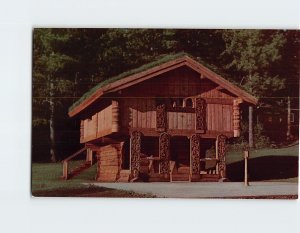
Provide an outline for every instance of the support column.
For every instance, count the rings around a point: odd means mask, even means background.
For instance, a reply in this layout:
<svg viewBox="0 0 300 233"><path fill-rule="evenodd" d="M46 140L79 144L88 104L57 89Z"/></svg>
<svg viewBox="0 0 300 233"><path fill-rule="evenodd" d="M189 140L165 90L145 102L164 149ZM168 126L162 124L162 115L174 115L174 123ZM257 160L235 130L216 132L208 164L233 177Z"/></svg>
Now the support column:
<svg viewBox="0 0 300 233"><path fill-rule="evenodd" d="M201 170L200 163L200 142L201 138L199 134L193 134L190 138L190 172L192 176L195 176L200 175L200 168Z"/></svg>
<svg viewBox="0 0 300 233"><path fill-rule="evenodd" d="M239 99L234 99L233 102L233 125L234 137L239 137L240 135L240 110L239 103L240 105L243 101L242 99L238 98Z"/></svg>
<svg viewBox="0 0 300 233"><path fill-rule="evenodd" d="M84 139L84 122L82 119L80 122L80 143L83 143Z"/></svg>
<svg viewBox="0 0 300 233"><path fill-rule="evenodd" d="M114 100L112 102L112 132L119 132L119 127L120 129L119 122L119 105L118 101Z"/></svg>
<svg viewBox="0 0 300 233"><path fill-rule="evenodd" d="M288 96L287 105L287 130L286 137L287 135L287 140L290 140L291 138L291 105L290 96Z"/></svg>
<svg viewBox="0 0 300 233"><path fill-rule="evenodd" d="M253 106L249 106L249 147L252 148L253 148L254 143L253 140Z"/></svg>
<svg viewBox="0 0 300 233"><path fill-rule="evenodd" d="M140 169L140 161L141 145L141 141L142 133L138 131L135 131L131 133L130 142L130 166L131 176L133 179L137 179L139 175Z"/></svg>
<svg viewBox="0 0 300 233"><path fill-rule="evenodd" d="M165 133L161 133L159 137L159 158L160 156L159 173L162 174L163 174L164 178L168 178L169 177L170 167L169 163L170 157L170 135L164 132Z"/></svg>
<svg viewBox="0 0 300 233"><path fill-rule="evenodd" d="M165 104L161 104L156 107L156 130L159 132L164 132L166 130L167 126L167 117L166 106Z"/></svg>
<svg viewBox="0 0 300 233"><path fill-rule="evenodd" d="M218 173L221 179L225 179L226 177L226 141L227 137L224 135L218 135L216 141L216 156L219 161L218 166Z"/></svg>
<svg viewBox="0 0 300 233"><path fill-rule="evenodd" d="M195 116L196 121L195 123L196 129L196 133L205 133L206 128L206 102L204 99L200 98L196 98L195 103L195 112L196 118Z"/></svg>

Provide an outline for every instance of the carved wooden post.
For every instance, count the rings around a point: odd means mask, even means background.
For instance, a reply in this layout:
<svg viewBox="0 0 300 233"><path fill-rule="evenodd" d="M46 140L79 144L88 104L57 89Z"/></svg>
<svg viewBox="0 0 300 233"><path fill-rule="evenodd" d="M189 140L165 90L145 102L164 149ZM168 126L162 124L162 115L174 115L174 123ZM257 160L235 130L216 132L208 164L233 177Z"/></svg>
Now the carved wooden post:
<svg viewBox="0 0 300 233"><path fill-rule="evenodd" d="M218 173L222 179L226 178L226 142L227 137L224 135L218 135L216 141L216 156L219 161L218 164Z"/></svg>
<svg viewBox="0 0 300 233"><path fill-rule="evenodd" d="M118 101L113 100L112 103L112 132L118 132L119 130L119 106Z"/></svg>
<svg viewBox="0 0 300 233"><path fill-rule="evenodd" d="M80 122L80 143L82 143L84 139L84 122L82 119Z"/></svg>
<svg viewBox="0 0 300 233"><path fill-rule="evenodd" d="M166 133L162 133L159 137L159 154L160 160L159 169L159 173L164 175L165 178L168 178L169 174L169 169L170 151L170 135Z"/></svg>
<svg viewBox="0 0 300 233"><path fill-rule="evenodd" d="M238 98L239 99L234 99L233 102L233 125L234 133L234 137L239 137L240 135L240 110L239 103L240 105L243 101L242 99Z"/></svg>
<svg viewBox="0 0 300 233"><path fill-rule="evenodd" d="M206 127L206 101L204 99L200 98L196 98L195 103L195 108L196 118L195 116L196 121L195 123L196 129L196 133L205 133Z"/></svg>
<svg viewBox="0 0 300 233"><path fill-rule="evenodd" d="M131 176L134 178L138 178L140 170L140 161L141 145L141 141L142 133L138 131L135 131L131 133L130 142L130 164Z"/></svg>
<svg viewBox="0 0 300 233"><path fill-rule="evenodd" d="M190 171L191 175L199 175L200 173L200 142L201 138L199 134L193 134L190 138Z"/></svg>
<svg viewBox="0 0 300 233"><path fill-rule="evenodd" d="M164 132L166 130L167 126L167 117L166 106L165 104L161 104L156 107L156 130L160 132Z"/></svg>

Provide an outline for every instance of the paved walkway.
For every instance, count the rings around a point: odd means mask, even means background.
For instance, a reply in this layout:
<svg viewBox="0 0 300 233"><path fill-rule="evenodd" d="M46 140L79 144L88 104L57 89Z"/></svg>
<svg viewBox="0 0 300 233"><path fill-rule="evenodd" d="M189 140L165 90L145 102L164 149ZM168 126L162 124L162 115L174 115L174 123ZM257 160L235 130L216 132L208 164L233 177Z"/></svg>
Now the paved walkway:
<svg viewBox="0 0 300 233"><path fill-rule="evenodd" d="M92 183L93 185L110 188L118 189L122 190L133 191L137 193L141 193L146 194L146 193L155 195L159 197L182 198L202 198L209 197L213 198L220 197L230 197L253 196L280 195L298 195L298 183L276 182L251 182L249 187L245 187L243 183L237 182L226 182L222 183L216 182L200 182L190 183L176 182L172 183L158 182L156 183Z"/></svg>

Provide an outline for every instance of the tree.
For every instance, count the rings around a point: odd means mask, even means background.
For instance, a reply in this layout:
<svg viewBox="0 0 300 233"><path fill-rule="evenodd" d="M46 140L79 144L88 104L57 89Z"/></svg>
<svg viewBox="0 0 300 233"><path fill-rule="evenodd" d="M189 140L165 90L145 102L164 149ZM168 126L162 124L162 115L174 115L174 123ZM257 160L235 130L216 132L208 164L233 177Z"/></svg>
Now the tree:
<svg viewBox="0 0 300 233"><path fill-rule="evenodd" d="M284 87L284 79L277 74L272 73L272 68L281 58L281 50L286 41L285 37L281 31L259 30L224 30L219 32L221 33L225 44L225 49L222 54L227 62L225 68L230 72L231 72L234 79L248 91L258 97L268 97ZM249 106L249 146L253 148L253 125L252 121L253 107Z"/></svg>
<svg viewBox="0 0 300 233"><path fill-rule="evenodd" d="M72 82L66 79L66 77L62 72L63 68L69 63L74 62L74 59L62 52L61 46L70 38L67 30L43 29L35 29L33 36L33 127L41 124L45 124L49 126L50 153L51 161L54 162L57 160L56 150L55 129L55 113L56 106L62 103L60 97L69 93L72 88ZM40 109L44 109L44 111L40 111Z"/></svg>

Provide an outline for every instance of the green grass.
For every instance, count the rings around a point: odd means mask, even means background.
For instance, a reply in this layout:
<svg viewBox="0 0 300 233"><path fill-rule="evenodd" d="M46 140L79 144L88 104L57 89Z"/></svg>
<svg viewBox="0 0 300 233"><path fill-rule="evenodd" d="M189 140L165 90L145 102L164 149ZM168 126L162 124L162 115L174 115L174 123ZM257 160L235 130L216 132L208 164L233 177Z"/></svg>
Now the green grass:
<svg viewBox="0 0 300 233"><path fill-rule="evenodd" d="M93 166L77 176L69 180L64 180L60 179L62 172L62 163L32 163L32 186L31 190L33 196L40 197L117 197L144 198L155 197L154 195L146 194L140 194L130 191L126 191L107 188L102 187L98 187L91 185L87 186L82 183L95 182L94 178L96 173L96 165ZM72 166L77 166L81 161L73 162Z"/></svg>
<svg viewBox="0 0 300 233"><path fill-rule="evenodd" d="M273 155L271 156L293 156L298 157L299 155L299 144L298 144L296 145L295 145L288 147L276 149L267 148L255 150L255 149L250 151L250 159L260 157ZM244 160L243 153L242 151L228 151L226 157L226 163L229 164L240 161L242 161Z"/></svg>
<svg viewBox="0 0 300 233"><path fill-rule="evenodd" d="M93 181L96 173L96 165L94 165L90 168L85 171L72 179L68 180L63 180L59 178L62 176L62 163L32 163L32 193L38 190L48 190L64 188L77 188L82 187L82 183L86 182ZM78 161L71 165L74 166L80 162Z"/></svg>
<svg viewBox="0 0 300 233"><path fill-rule="evenodd" d="M96 165L94 165L77 176L69 180L64 180L60 179L62 172L62 163L32 163L32 195L37 196L79 196L102 197L154 197L146 194L145 195L124 191L84 185L82 184L85 183L94 182L96 171ZM281 164L286 167L285 159L296 158L288 165L287 170L291 166L294 168L299 165L294 162L298 161L299 145L295 145L289 147L277 149L268 149L252 150L250 153L250 160L261 159L270 157L279 159L279 167L272 168L272 164L268 160L266 164L262 163L258 163L263 170L270 171L274 173L280 172ZM231 165L238 165L237 175L243 177L243 155L242 151L238 152L233 151L229 151L226 157L228 166L229 169ZM264 179L269 181L277 181L298 182L298 175L291 175L287 177L272 179L273 178ZM73 162L72 166L74 166L83 161ZM261 180L264 180L263 176Z"/></svg>
<svg viewBox="0 0 300 233"><path fill-rule="evenodd" d="M250 151L250 157L248 163L248 169L250 180L255 181L260 181L289 182L298 183L298 174L299 152L299 144L298 144L287 147L281 148L276 149L268 148ZM227 170L227 177L232 181L242 181L244 176L244 163L243 152L229 151L226 156Z"/></svg>

